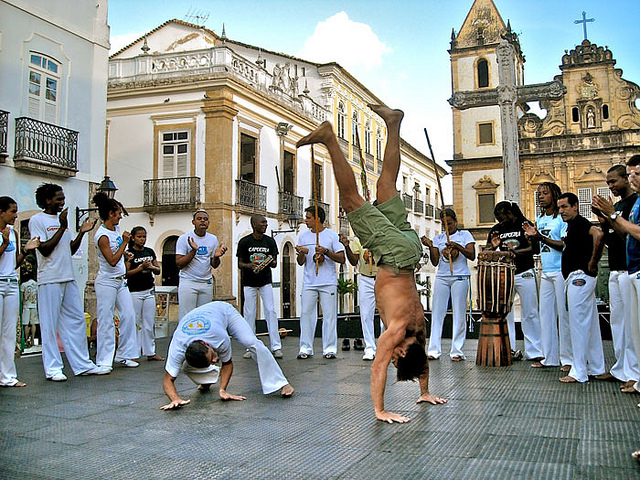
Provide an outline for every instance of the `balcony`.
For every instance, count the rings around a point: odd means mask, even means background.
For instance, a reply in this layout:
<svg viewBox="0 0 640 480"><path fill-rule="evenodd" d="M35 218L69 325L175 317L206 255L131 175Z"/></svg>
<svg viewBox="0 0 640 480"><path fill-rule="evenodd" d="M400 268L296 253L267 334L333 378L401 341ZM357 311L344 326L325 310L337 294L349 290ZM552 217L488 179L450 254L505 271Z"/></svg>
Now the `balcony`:
<svg viewBox="0 0 640 480"><path fill-rule="evenodd" d="M7 141L9 112L0 110L0 163L5 163L7 156L8 158Z"/></svg>
<svg viewBox="0 0 640 480"><path fill-rule="evenodd" d="M411 211L413 208L413 196L405 193L405 194L402 195L404 204L406 208L407 209Z"/></svg>
<svg viewBox="0 0 640 480"><path fill-rule="evenodd" d="M144 180L144 210L151 213L161 211L165 212L172 211L190 211L195 209L200 200L200 177L179 177L177 178L168 178Z"/></svg>
<svg viewBox="0 0 640 480"><path fill-rule="evenodd" d="M425 213L427 218L433 218L434 214L434 206L430 204L427 204L426 207Z"/></svg>
<svg viewBox="0 0 640 480"><path fill-rule="evenodd" d="M286 216L288 218L294 217L297 219L303 219L303 198L299 196L286 192L279 192L279 214Z"/></svg>
<svg viewBox="0 0 640 480"><path fill-rule="evenodd" d="M414 201L414 205L413 212L422 215L424 214L424 202L421 200L416 198Z"/></svg>
<svg viewBox="0 0 640 480"><path fill-rule="evenodd" d="M324 210L326 215L325 224L326 224L330 217L330 205L321 201L317 201L313 199L309 199L309 206L313 206L317 203L319 207L320 207Z"/></svg>
<svg viewBox="0 0 640 480"><path fill-rule="evenodd" d="M252 210L264 212L266 211L267 197L267 187L242 179L236 179L236 205L247 207Z"/></svg>
<svg viewBox="0 0 640 480"><path fill-rule="evenodd" d="M15 168L64 177L74 177L77 172L77 148L79 132L25 117L16 118L15 147L14 163Z"/></svg>

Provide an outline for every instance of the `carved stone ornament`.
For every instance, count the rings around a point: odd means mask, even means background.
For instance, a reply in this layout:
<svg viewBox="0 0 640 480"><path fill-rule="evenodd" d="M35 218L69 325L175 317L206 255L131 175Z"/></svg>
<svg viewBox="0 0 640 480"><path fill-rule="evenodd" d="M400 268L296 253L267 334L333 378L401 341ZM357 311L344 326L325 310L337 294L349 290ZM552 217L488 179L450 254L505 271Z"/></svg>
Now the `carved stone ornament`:
<svg viewBox="0 0 640 480"><path fill-rule="evenodd" d="M583 173L575 178L575 182L602 183L606 183L606 175L602 169L598 166L591 165L587 167L583 170Z"/></svg>
<svg viewBox="0 0 640 480"><path fill-rule="evenodd" d="M534 133L540 129L542 125L542 119L535 114L531 113L527 113L519 119L518 123L521 129L525 132L530 133Z"/></svg>
<svg viewBox="0 0 640 480"><path fill-rule="evenodd" d="M518 97L517 88L515 85L499 85L496 90L497 90L500 103L505 104L515 103Z"/></svg>
<svg viewBox="0 0 640 480"><path fill-rule="evenodd" d="M579 87L579 92L582 98L592 99L598 97L598 87L593 80L593 78L588 72L583 78L583 83Z"/></svg>
<svg viewBox="0 0 640 480"><path fill-rule="evenodd" d="M499 184L494 181L489 175L485 175L476 182L472 187L477 190L495 190L498 188Z"/></svg>
<svg viewBox="0 0 640 480"><path fill-rule="evenodd" d="M542 171L536 171L531 177L528 183L532 185L537 185L541 184L545 182L553 183L557 183L556 179L550 172Z"/></svg>

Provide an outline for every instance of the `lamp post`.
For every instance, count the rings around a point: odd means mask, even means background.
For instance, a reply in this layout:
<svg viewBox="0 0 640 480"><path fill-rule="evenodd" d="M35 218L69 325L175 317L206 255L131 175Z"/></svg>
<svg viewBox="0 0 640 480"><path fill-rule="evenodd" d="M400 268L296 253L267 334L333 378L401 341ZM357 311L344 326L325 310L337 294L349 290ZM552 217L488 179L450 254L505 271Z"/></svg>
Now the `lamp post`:
<svg viewBox="0 0 640 480"><path fill-rule="evenodd" d="M113 182L106 174L97 190L99 192L105 193L109 198L114 198L116 190L118 190ZM97 208L90 208L82 209L76 206L76 231L79 231L82 218L90 212L97 211Z"/></svg>

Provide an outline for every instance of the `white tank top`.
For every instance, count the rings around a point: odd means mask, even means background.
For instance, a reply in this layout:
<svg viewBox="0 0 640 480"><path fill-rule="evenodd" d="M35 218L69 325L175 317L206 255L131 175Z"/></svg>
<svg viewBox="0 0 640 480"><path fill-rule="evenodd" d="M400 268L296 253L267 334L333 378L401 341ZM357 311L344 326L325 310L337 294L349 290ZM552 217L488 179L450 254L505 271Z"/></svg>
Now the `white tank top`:
<svg viewBox="0 0 640 480"><path fill-rule="evenodd" d="M108 239L110 248L112 253L116 252L122 243L122 239L119 226L117 224L114 231L109 230L103 225L101 225L96 232L94 237L94 241L98 250L98 255L99 269L98 276L105 278L115 278L125 275L126 271L124 261L124 254L115 266L110 265L102 253L98 245L99 239L104 236Z"/></svg>

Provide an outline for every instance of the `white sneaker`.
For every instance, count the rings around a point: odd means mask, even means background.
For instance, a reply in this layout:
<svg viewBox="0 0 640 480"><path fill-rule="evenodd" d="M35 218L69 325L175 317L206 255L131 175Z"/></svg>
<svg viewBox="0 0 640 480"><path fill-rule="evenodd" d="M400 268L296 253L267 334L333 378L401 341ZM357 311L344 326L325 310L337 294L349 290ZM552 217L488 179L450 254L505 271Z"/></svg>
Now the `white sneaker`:
<svg viewBox="0 0 640 480"><path fill-rule="evenodd" d="M274 357L274 358L278 359L282 359L283 357L283 353L281 349L276 349L278 350L274 350L272 353Z"/></svg>
<svg viewBox="0 0 640 480"><path fill-rule="evenodd" d="M367 361L373 361L375 358L375 354L373 351L369 350L367 351L366 351L362 358L362 360Z"/></svg>
<svg viewBox="0 0 640 480"><path fill-rule="evenodd" d="M83 376L94 375L104 375L109 374L112 370L112 368L108 366L96 366L86 371L79 374L79 375Z"/></svg>
<svg viewBox="0 0 640 480"><path fill-rule="evenodd" d="M67 380L67 377L61 372L60 372L48 377L47 378L47 379L55 382L63 382Z"/></svg>
<svg viewBox="0 0 640 480"><path fill-rule="evenodd" d="M125 360L118 361L117 363L123 366L131 368L134 368L139 366L139 363L133 360L129 359L125 359Z"/></svg>
<svg viewBox="0 0 640 480"><path fill-rule="evenodd" d="M251 351L247 349L244 353L243 356L244 359L248 359L252 358Z"/></svg>

